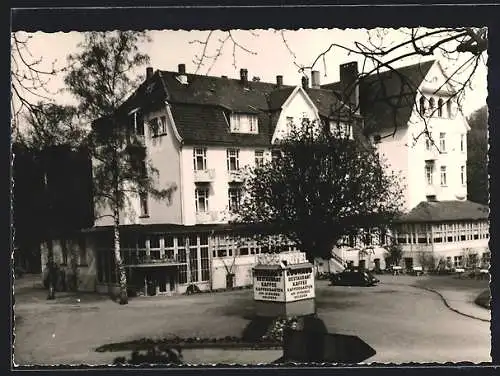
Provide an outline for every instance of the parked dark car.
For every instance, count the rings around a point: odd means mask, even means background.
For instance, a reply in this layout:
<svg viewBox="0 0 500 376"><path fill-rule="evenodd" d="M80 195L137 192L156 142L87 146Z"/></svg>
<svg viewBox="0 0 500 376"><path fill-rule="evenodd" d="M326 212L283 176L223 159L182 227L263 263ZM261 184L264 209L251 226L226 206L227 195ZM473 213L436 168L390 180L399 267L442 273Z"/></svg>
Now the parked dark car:
<svg viewBox="0 0 500 376"><path fill-rule="evenodd" d="M331 285L342 286L373 286L380 282L376 277L368 271L364 270L355 270L347 269L339 273L332 274L330 279Z"/></svg>

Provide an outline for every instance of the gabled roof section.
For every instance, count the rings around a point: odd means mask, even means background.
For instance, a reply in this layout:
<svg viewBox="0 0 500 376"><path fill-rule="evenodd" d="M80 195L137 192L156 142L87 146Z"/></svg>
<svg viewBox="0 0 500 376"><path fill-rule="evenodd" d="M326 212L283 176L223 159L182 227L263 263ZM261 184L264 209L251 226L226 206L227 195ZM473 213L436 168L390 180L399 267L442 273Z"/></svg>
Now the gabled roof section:
<svg viewBox="0 0 500 376"><path fill-rule="evenodd" d="M272 91L268 96L268 107L270 111L274 111L281 110L283 105L290 96L294 91L295 87L290 86Z"/></svg>
<svg viewBox="0 0 500 376"><path fill-rule="evenodd" d="M374 131L397 127L406 127L409 121L413 110L418 89L424 80L431 67L435 64L435 60L428 61L407 66L393 70L372 74L361 79L359 92L360 98L360 111L364 118L366 131L369 133ZM333 90L339 93L341 92L340 82L324 85L323 84L322 88Z"/></svg>
<svg viewBox="0 0 500 376"><path fill-rule="evenodd" d="M400 217L398 222L405 223L441 222L454 221L477 220L487 220L489 215L489 210L488 206L470 201L439 201L435 202L422 202L408 213Z"/></svg>
<svg viewBox="0 0 500 376"><path fill-rule="evenodd" d="M327 118L334 116L334 117L341 116L349 116L350 111L348 107L341 100L339 95L335 92L333 90L312 88L308 88L305 93L307 93L318 110L320 116Z"/></svg>
<svg viewBox="0 0 500 376"><path fill-rule="evenodd" d="M157 109L168 104L177 130L184 143L193 144L216 144L248 146L270 146L272 136L283 107L295 90L304 90L321 117L330 117L335 110L348 110L334 91L322 89L302 89L302 87L282 85L278 87L275 83L255 81L247 81L243 83L240 79L235 79L158 70L146 81L122 104L119 113L124 117L134 108ZM255 114L259 120L259 134L231 133L229 123L231 113Z"/></svg>
<svg viewBox="0 0 500 376"><path fill-rule="evenodd" d="M152 77L144 81L125 101L120 107L118 112L121 116L128 114L129 111L139 107L145 110L156 107L163 104L167 96L166 88L164 84L159 71L156 71Z"/></svg>
<svg viewBox="0 0 500 376"><path fill-rule="evenodd" d="M258 113L259 123L259 134L230 133L229 129L228 118L229 112L222 107L210 105L188 104L173 104L171 107L172 114L175 120L176 127L185 144L200 144L246 146L268 146L270 143L270 116L264 112Z"/></svg>

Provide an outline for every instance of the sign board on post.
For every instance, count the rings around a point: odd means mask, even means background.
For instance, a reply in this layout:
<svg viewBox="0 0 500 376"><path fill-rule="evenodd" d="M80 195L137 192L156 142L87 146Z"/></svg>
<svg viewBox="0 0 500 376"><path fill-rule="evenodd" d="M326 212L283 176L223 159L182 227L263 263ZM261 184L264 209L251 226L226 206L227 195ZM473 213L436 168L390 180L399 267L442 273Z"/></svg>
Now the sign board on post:
<svg viewBox="0 0 500 376"><path fill-rule="evenodd" d="M303 262L289 265L286 261L275 262L279 260L273 260L272 264L261 264L257 265L253 268L254 290L254 300L256 304L256 308L258 316L295 316L315 314L315 297L313 265L307 262Z"/></svg>
<svg viewBox="0 0 500 376"><path fill-rule="evenodd" d="M254 275L254 300L285 302L285 284L284 271L277 265L263 265L258 268L254 268L253 277Z"/></svg>

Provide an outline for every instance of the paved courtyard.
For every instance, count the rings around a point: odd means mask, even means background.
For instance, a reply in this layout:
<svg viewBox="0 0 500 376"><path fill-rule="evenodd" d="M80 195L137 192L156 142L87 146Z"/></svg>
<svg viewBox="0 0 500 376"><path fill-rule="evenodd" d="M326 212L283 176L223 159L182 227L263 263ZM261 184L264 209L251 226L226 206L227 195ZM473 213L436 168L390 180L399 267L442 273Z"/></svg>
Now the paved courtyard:
<svg viewBox="0 0 500 376"><path fill-rule="evenodd" d="M45 301L46 291L34 285L34 281L27 276L16 284L15 364L106 364L124 353L96 352L95 348L108 343L144 338L158 338L170 336L193 337L211 337L240 336L253 312L252 290L243 290L167 298L132 298L127 306L120 306L104 296L93 294L60 294L55 301ZM326 281L317 281L317 301L318 313L332 333L357 335L376 350L377 354L365 362L454 362L461 361L490 362L490 324L486 320L490 312L475 305L468 299L488 287L488 281L460 281L445 277L381 276L382 283L375 287L330 287ZM281 350L261 351L185 350L184 357L188 363L250 363L269 362L281 356ZM456 313L445 305L441 297L447 295L455 300L451 305L468 312L469 317ZM423 288L436 289L442 296Z"/></svg>

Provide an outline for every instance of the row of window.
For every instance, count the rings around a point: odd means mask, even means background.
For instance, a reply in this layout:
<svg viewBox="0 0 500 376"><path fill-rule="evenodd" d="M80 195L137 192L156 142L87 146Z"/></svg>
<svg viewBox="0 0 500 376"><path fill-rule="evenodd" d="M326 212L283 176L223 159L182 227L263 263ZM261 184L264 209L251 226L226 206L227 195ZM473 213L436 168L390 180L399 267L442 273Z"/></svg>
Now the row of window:
<svg viewBox="0 0 500 376"><path fill-rule="evenodd" d="M490 252L483 252L480 259L477 253L473 253L468 255L457 255L452 257L450 256L446 257L445 264L444 266L448 268L455 267L453 268L474 267L489 267L491 255Z"/></svg>
<svg viewBox="0 0 500 376"><path fill-rule="evenodd" d="M163 259L174 260L180 263L178 271L178 278L180 284L191 282L205 281L209 281L210 269L208 241L208 236L204 235L199 236L195 235L180 238L171 236L155 235L149 236L142 236L137 239L126 239L122 240L121 254L124 265L132 265L147 262L151 260L161 260ZM117 279L113 254L112 250L99 250L97 256L97 260L98 282L106 282L115 283Z"/></svg>
<svg viewBox="0 0 500 376"><path fill-rule="evenodd" d="M398 244L418 244L447 243L483 239L489 238L489 226L487 222L458 222L433 225L402 225L395 234Z"/></svg>
<svg viewBox="0 0 500 376"><path fill-rule="evenodd" d="M141 136L145 136L144 121L144 115L140 109L135 109L129 113L128 127L131 132L136 135ZM155 137L167 134L167 121L166 116L159 116L154 118L153 118L148 121L151 128L151 136Z"/></svg>
<svg viewBox="0 0 500 376"><path fill-rule="evenodd" d="M427 185L434 185L434 180L433 178L434 174L434 168L435 166L433 162L426 162L425 167L425 176ZM440 166L440 184L443 188L447 186L447 166ZM461 185L466 185L467 178L465 165L460 165L460 179Z"/></svg>
<svg viewBox="0 0 500 376"><path fill-rule="evenodd" d="M382 246L386 245L390 243L390 237L388 233L383 230L379 231L373 230L375 231L367 231L360 235L348 235L343 237L340 242L342 245L347 246L353 248L365 246Z"/></svg>
<svg viewBox="0 0 500 376"><path fill-rule="evenodd" d="M193 166L195 171L200 171L207 170L207 148L203 147L193 148ZM240 150L235 148L226 149L226 153L227 171L238 171L240 168ZM264 162L264 150L255 150L254 154L255 166L262 166ZM276 152L271 154L275 157L277 156Z"/></svg>
<svg viewBox="0 0 500 376"><path fill-rule="evenodd" d="M202 213L209 212L209 201L210 191L209 187L204 186L200 184L195 190L195 201L196 213ZM229 210L233 211L238 210L241 202L242 192L242 187L237 184L232 184L228 189L228 202Z"/></svg>
<svg viewBox="0 0 500 376"><path fill-rule="evenodd" d="M446 137L446 133L444 132L440 132L439 135L439 151L442 153L446 153L447 151ZM465 134L460 134L460 152L465 152ZM429 138L430 137L426 137L425 140L425 146L427 151L431 151L433 147L433 144Z"/></svg>
<svg viewBox="0 0 500 376"><path fill-rule="evenodd" d="M424 115L453 118L454 116L452 104L452 99L443 100L443 98L438 98L437 101L434 97L426 98L425 96L421 96L419 102L419 112L422 116Z"/></svg>
<svg viewBox="0 0 500 376"><path fill-rule="evenodd" d="M233 113L230 117L230 129L232 133L245 133L258 134L258 119L257 115L237 113Z"/></svg>

